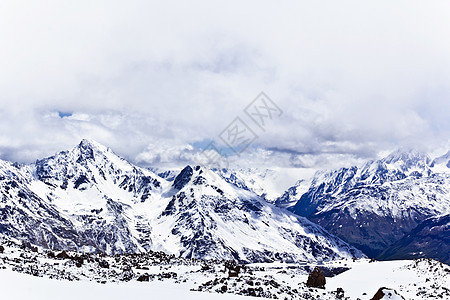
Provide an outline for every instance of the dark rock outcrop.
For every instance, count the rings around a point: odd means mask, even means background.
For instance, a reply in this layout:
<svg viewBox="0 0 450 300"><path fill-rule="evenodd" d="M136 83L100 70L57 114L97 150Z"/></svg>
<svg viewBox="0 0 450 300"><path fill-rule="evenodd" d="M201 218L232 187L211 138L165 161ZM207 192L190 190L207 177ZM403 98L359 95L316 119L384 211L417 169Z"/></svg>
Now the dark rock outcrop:
<svg viewBox="0 0 450 300"><path fill-rule="evenodd" d="M175 179L173 184L173 188L177 190L181 190L191 179L193 174L193 170L190 166L186 166Z"/></svg>
<svg viewBox="0 0 450 300"><path fill-rule="evenodd" d="M144 274L140 275L137 279L137 281L142 282L148 282L149 280L149 275L147 274Z"/></svg>
<svg viewBox="0 0 450 300"><path fill-rule="evenodd" d="M67 253L66 251L64 251L60 252L60 253L56 255L56 258L63 259L67 259L71 258Z"/></svg>
<svg viewBox="0 0 450 300"><path fill-rule="evenodd" d="M378 259L385 259L389 260L394 259L407 259L430 258L438 260L450 265L450 215L445 215L425 220L414 229L392 245L379 255Z"/></svg>
<svg viewBox="0 0 450 300"><path fill-rule="evenodd" d="M320 267L315 267L313 271L310 274L306 283L307 286L310 287L321 288L325 288L326 280L324 275Z"/></svg>
<svg viewBox="0 0 450 300"><path fill-rule="evenodd" d="M371 300L379 300L383 299L386 295L388 296L395 295L399 296L403 299L405 299L404 297L398 294L395 290L384 287L381 287L373 297Z"/></svg>

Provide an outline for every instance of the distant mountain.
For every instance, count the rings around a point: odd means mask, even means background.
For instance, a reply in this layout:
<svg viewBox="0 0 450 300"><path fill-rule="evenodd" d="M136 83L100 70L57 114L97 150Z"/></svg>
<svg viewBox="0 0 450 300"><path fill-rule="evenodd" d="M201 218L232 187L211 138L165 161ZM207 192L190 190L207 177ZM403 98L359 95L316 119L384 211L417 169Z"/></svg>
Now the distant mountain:
<svg viewBox="0 0 450 300"><path fill-rule="evenodd" d="M308 191L311 184L311 180L307 180L303 179L302 180L298 180L295 185L291 187L286 191L279 197L278 197L274 203L278 206L280 207L284 207L288 208L293 206L297 203L299 198L305 193Z"/></svg>
<svg viewBox="0 0 450 300"><path fill-rule="evenodd" d="M173 181L175 178L179 173L181 169L176 168L174 169L167 169L153 168L149 168L150 171L156 174L160 177L168 181Z"/></svg>
<svg viewBox="0 0 450 300"><path fill-rule="evenodd" d="M148 170L133 165L116 155L108 148L93 141L84 140L70 151L64 151L30 165L21 165L0 161L0 190L2 197L0 205L0 233L52 249L64 249L91 252L104 252L109 254L145 252L149 250L160 250L187 258L201 258L236 259L241 261L256 262L279 260L288 261L317 261L364 256L361 252L305 218L293 214L268 203L252 191L230 183L205 168L188 166L168 181Z"/></svg>
<svg viewBox="0 0 450 300"><path fill-rule="evenodd" d="M441 261L447 264L450 264L450 215L445 215L431 218L423 221L414 229L381 253L379 257L381 259L411 259L432 257Z"/></svg>
<svg viewBox="0 0 450 300"><path fill-rule="evenodd" d="M433 160L431 166L434 172L450 172L450 152L449 150L446 154Z"/></svg>
<svg viewBox="0 0 450 300"><path fill-rule="evenodd" d="M267 169L260 170L255 168L253 169L213 169L219 175L227 182L235 186L252 192L265 199L270 202L272 198L276 198L277 193L273 191L269 185L273 182L274 177L278 174L273 170Z"/></svg>
<svg viewBox="0 0 450 300"><path fill-rule="evenodd" d="M295 178L299 176L302 178L309 178L313 174L310 169L287 168L274 168L270 169L248 168L243 168L239 169L224 169L214 170L218 175L222 177L225 181L238 187L253 192L270 203L275 203L291 184L295 183ZM301 179L299 185L307 189L310 183L309 179ZM281 207L288 207L296 203L278 201L276 204Z"/></svg>
<svg viewBox="0 0 450 300"><path fill-rule="evenodd" d="M396 151L385 158L375 161L371 161L360 167L343 168L333 171L324 171L316 173L307 192L301 195L293 193L284 197L290 199L285 201L297 201L295 205L290 209L297 214L308 218L344 240L362 250L371 257L376 257L388 247L400 239L426 219L448 213L450 209L450 172L437 171L436 165L442 160L433 161L426 154L415 151L402 152Z"/></svg>

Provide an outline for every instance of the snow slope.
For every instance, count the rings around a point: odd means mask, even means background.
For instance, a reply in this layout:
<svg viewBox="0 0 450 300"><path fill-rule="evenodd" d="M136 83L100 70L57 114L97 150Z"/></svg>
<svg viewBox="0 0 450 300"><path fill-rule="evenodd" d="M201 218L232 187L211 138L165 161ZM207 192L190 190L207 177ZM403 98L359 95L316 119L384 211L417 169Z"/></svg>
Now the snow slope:
<svg viewBox="0 0 450 300"><path fill-rule="evenodd" d="M170 282L150 282L152 283L133 282L118 284L110 284L102 285L94 282L82 281L76 282L34 277L29 275L7 270L0 270L0 278L2 299L13 299L58 300L63 299L67 300L92 299L107 299L111 300L134 299L145 299L150 297L152 299L172 299L199 300L203 299L207 300L248 299L242 296L230 294L205 293L190 291L188 287Z"/></svg>
<svg viewBox="0 0 450 300"><path fill-rule="evenodd" d="M404 260L400 261L391 261L367 263L367 261L355 262L350 270L327 280L327 289L335 290L339 287L343 288L351 299L355 299L359 298L363 300L372 298L379 288L384 287L393 289L407 299L424 299L435 298L437 294L442 294L450 297L448 289L450 286L450 274L448 266L432 260L419 260L413 261Z"/></svg>

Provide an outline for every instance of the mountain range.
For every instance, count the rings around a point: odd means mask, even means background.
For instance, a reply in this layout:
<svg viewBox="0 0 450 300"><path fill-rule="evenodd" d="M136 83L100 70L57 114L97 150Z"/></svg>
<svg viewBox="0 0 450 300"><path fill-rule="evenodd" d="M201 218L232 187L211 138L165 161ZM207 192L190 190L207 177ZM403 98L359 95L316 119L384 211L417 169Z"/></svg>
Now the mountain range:
<svg viewBox="0 0 450 300"><path fill-rule="evenodd" d="M0 190L2 198L0 204L0 232L5 235L46 248L113 254L146 252L150 250L167 252L185 258L232 259L245 262L290 261L321 261L364 256L362 252L305 218L294 214L267 202L256 193L232 184L209 170L199 166L187 166L169 181L147 169L136 166L113 153L111 149L90 140L84 140L70 151L62 151L50 157L25 165L0 160Z"/></svg>
<svg viewBox="0 0 450 300"><path fill-rule="evenodd" d="M450 225L448 218L450 211L450 152L443 156L432 160L427 154L416 151L397 151L382 159L368 162L361 167L356 166L329 171L321 171L316 173L308 190L304 193L295 193L296 186L291 187L278 200L296 204L288 208L293 212L321 225L332 233L358 248L371 257L383 259L390 258L431 257L449 262L448 252L437 256L437 252L443 253L449 249ZM434 219L441 228L433 234L431 228ZM428 238L428 243L421 242ZM441 249L437 251L438 244Z"/></svg>
<svg viewBox="0 0 450 300"><path fill-rule="evenodd" d="M367 162L363 165L318 172L310 179L301 178L293 187L279 187L285 179L277 170L241 169L210 170L200 166L187 166L182 169L163 170L141 168L116 155L112 150L91 140L83 140L72 149L25 165L0 160L0 233L47 248L114 254L162 251L186 258L233 259L245 262L290 261L320 261L367 255L372 258L390 259L431 257L449 263L450 242L450 153L434 159L418 151L397 151L382 159Z"/></svg>

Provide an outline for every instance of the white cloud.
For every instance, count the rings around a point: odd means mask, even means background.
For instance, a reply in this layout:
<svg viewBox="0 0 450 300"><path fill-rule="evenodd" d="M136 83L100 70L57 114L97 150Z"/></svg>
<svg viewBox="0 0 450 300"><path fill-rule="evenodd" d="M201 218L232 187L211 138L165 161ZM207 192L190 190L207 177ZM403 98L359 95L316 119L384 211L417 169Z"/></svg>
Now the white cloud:
<svg viewBox="0 0 450 300"><path fill-rule="evenodd" d="M194 147L188 144L184 145L179 145L172 142L164 141L153 144L148 145L146 149L142 152L137 155L136 160L139 163L144 163L151 166L160 165L168 167L169 166L179 166L179 163L182 162L186 164L192 163L194 154Z"/></svg>
<svg viewBox="0 0 450 300"><path fill-rule="evenodd" d="M270 1L192 1L186 2L164 1L80 1L69 3L58 1L9 1L0 4L0 134L0 151L5 159L28 161L74 145L82 138L92 138L109 146L127 158L144 162L168 161L180 155L179 161L189 160L187 145L206 139L214 139L262 89L286 112L257 140L259 156L250 151L244 156L247 163L270 162L277 164L318 165L333 161L333 157L344 161L372 157L382 150L405 146L434 150L448 147L450 128L450 44L449 35L450 4L446 1L425 2L421 1L379 1L370 3L357 1L296 1L277 3ZM166 152L156 149L153 145L167 146ZM57 112L71 113L62 119Z"/></svg>

